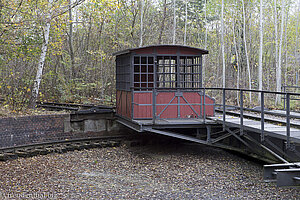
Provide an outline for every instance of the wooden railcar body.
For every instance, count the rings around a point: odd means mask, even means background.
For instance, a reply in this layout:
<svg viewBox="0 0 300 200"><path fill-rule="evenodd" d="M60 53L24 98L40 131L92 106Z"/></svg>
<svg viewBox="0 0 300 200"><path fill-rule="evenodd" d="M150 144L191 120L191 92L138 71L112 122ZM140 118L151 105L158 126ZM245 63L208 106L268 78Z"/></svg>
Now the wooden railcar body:
<svg viewBox="0 0 300 200"><path fill-rule="evenodd" d="M204 116L214 116L214 111L215 103L214 99L204 94L202 89L202 56L209 53L208 51L192 47L176 45L158 45L124 50L116 53L116 88L117 92L116 97L116 112L117 116L130 120L147 120L152 119L153 121L161 119L176 119L203 118Z"/></svg>

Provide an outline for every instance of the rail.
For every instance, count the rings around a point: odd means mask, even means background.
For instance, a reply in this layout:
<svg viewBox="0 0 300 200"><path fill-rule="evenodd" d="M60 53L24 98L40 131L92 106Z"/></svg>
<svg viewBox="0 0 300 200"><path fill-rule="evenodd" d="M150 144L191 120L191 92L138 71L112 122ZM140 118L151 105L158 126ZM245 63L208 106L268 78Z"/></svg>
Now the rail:
<svg viewBox="0 0 300 200"><path fill-rule="evenodd" d="M21 145L10 147L4 147L0 148L0 161L3 161L19 157L25 157L33 155L46 154L54 152L58 152L59 153L67 151L84 149L96 147L102 147L119 146L122 140L126 139L130 139L129 135L111 135L113 136L90 137L84 138L80 138L64 140L60 140L47 142L35 143Z"/></svg>
<svg viewBox="0 0 300 200"><path fill-rule="evenodd" d="M286 115L285 113L286 121L286 147L289 148L291 147L290 130L290 122L291 116L290 111L290 106L291 96L300 96L300 93L282 92L276 92L260 90L239 89L231 88L203 88L203 90L221 90L222 92L222 97L223 119L223 127L225 130L226 114L226 91L235 91L239 92L240 100L239 102L240 106L240 123L241 135L243 132L244 122L243 124L244 116L243 111L245 110L244 105L244 93L247 92L252 92L257 93L260 95L260 99L261 127L261 142L265 142L265 132L264 128L265 118L264 116L265 112L265 94L285 95L286 100L285 98L286 108L285 107Z"/></svg>
<svg viewBox="0 0 300 200"><path fill-rule="evenodd" d="M287 92L287 91L289 88L294 89L296 89L298 92L298 88L299 90L300 88L299 86L293 86L283 85L282 88L283 92ZM283 97L284 100L285 98L284 105L284 109L285 111L286 103L286 97ZM300 100L298 97L298 99L296 98L292 98L289 100Z"/></svg>

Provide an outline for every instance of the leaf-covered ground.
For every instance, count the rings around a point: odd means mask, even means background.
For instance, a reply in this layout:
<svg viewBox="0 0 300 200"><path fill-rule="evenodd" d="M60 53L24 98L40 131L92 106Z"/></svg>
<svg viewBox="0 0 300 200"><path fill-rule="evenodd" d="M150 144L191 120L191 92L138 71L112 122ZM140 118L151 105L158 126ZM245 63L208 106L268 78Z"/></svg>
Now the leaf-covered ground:
<svg viewBox="0 0 300 200"><path fill-rule="evenodd" d="M60 114L64 114L68 112L66 111L52 111L46 110L42 108L30 109L24 109L20 111L16 111L8 108L2 105L0 105L0 118L15 117L29 116L36 115L43 115Z"/></svg>
<svg viewBox="0 0 300 200"><path fill-rule="evenodd" d="M196 145L184 144L173 144L169 145L152 145L152 146L103 148L70 152L62 154L52 154L27 158L22 158L0 163L1 181L0 190L1 199L7 198L18 199L95 199L296 199L300 197L300 189L277 188L274 183L265 183L262 179L262 165L236 156L219 149Z"/></svg>

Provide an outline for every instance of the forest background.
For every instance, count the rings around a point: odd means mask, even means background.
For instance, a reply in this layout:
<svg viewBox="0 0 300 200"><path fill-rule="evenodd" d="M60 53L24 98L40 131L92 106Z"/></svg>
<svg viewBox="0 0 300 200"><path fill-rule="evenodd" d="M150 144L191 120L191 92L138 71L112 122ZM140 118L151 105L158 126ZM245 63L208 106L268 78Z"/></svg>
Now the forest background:
<svg viewBox="0 0 300 200"><path fill-rule="evenodd" d="M274 91L280 91L282 85L297 85L300 71L299 26L300 1L291 0L162 0L9 0L0 0L0 94L4 106L16 112L21 111L32 105L37 101L73 102L82 103L95 102L100 103L113 102L115 98L115 63L114 52L128 48L160 44L178 44L192 46L209 50L209 54L204 57L204 71L203 86L208 87L226 87L260 89ZM251 100L248 93L245 100Z"/></svg>

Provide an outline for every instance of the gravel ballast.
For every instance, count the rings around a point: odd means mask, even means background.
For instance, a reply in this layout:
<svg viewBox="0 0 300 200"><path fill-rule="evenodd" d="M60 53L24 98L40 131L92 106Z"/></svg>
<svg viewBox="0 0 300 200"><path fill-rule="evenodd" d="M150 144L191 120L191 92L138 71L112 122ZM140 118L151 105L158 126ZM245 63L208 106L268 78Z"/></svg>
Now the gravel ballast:
<svg viewBox="0 0 300 200"><path fill-rule="evenodd" d="M200 145L178 143L130 147L126 146L105 148L98 148L86 150L69 152L61 154L52 154L27 158L21 158L0 163L1 176L0 199L300 199L300 188L277 188L275 183L265 183L262 179L262 164L247 160L222 150Z"/></svg>

